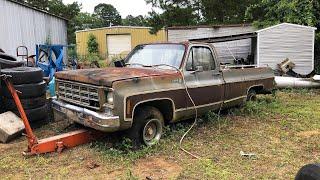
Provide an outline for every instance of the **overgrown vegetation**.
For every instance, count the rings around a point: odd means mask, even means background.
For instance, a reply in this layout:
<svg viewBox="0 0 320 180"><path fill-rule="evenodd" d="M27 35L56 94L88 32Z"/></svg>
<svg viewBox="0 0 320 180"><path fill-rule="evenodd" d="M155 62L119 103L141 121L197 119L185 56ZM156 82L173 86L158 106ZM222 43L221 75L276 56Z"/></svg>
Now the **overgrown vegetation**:
<svg viewBox="0 0 320 180"><path fill-rule="evenodd" d="M0 145L0 170L3 178L28 178L34 178L35 172L38 178L44 179L81 178L103 179L107 178L129 179L144 179L148 177L154 179L160 178L165 179L276 179L293 179L299 168L305 164L320 161L320 106L320 91L306 90L294 90L288 89L276 93L276 95L259 96L257 101L248 103L242 108L223 111L219 117L214 111L209 113L198 121L198 125L188 134L183 144L185 148L202 158L198 160L193 158L182 152L179 148L178 142L183 134L192 124L192 120L168 126L164 137L158 145L133 151L128 140L118 133L109 135L106 139L65 151L61 155L51 154L29 158L23 158L20 152L26 148L26 141L24 137L8 145ZM56 133L57 129L64 131L64 127L56 128L51 124L35 132L40 137L51 136ZM240 156L240 151L254 153L256 157L251 159Z"/></svg>

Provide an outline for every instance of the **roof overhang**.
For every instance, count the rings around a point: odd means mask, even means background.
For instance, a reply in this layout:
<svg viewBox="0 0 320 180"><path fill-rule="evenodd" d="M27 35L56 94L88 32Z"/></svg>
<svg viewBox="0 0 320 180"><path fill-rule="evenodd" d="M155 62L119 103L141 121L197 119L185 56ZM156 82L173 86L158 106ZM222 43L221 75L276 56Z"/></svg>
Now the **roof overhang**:
<svg viewBox="0 0 320 180"><path fill-rule="evenodd" d="M227 36L215 37L204 38L198 39L190 39L189 41L201 42L210 43L225 42L238 40L254 38L257 37L257 33L255 32L251 32L253 33L247 33L231 35Z"/></svg>
<svg viewBox="0 0 320 180"><path fill-rule="evenodd" d="M275 28L279 27L280 26L287 25L295 27L310 29L314 30L314 31L318 29L315 27L301 25L289 23L282 23L277 25L276 25L266 28L256 31L258 33L269 30Z"/></svg>
<svg viewBox="0 0 320 180"><path fill-rule="evenodd" d="M27 4L23 3L13 0L7 0L7 1L23 6L27 8L29 8L39 12L53 16L57 18L62 19L66 21L70 21L68 19L54 14L48 12L43 10L41 10L37 8L31 6Z"/></svg>
<svg viewBox="0 0 320 180"><path fill-rule="evenodd" d="M207 28L211 28L215 29L220 28L224 28L241 27L248 27L253 25L249 24L227 24L223 25L219 24L221 25L206 25L190 26L176 26L168 27L165 29L170 30L186 30L190 29Z"/></svg>

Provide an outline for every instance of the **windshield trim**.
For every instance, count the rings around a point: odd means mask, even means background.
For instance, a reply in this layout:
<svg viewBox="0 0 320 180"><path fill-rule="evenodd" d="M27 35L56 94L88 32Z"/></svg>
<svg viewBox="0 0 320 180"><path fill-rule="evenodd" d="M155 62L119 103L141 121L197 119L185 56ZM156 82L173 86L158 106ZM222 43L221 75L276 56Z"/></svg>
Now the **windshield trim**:
<svg viewBox="0 0 320 180"><path fill-rule="evenodd" d="M184 52L179 66L178 69L181 70L184 63L184 59L185 59L188 46L186 44L182 43L152 43L150 44L140 44L135 47L126 57L124 60L125 63L128 63L130 57L132 56L136 49L140 47L140 46L151 45L179 45L184 46Z"/></svg>

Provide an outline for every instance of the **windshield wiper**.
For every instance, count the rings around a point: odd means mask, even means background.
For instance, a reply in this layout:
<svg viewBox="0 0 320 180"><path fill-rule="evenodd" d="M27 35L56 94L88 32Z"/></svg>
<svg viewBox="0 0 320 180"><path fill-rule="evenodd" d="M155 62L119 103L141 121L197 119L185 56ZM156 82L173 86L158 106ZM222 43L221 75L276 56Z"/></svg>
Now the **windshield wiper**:
<svg viewBox="0 0 320 180"><path fill-rule="evenodd" d="M165 64L159 64L151 66L155 68L162 66L164 66L172 68L178 71L180 71L179 68L176 67L171 65Z"/></svg>
<svg viewBox="0 0 320 180"><path fill-rule="evenodd" d="M149 65L140 64L142 63L126 63L125 66L133 66L131 65L135 66L136 65L144 67L151 67L149 68L153 67Z"/></svg>

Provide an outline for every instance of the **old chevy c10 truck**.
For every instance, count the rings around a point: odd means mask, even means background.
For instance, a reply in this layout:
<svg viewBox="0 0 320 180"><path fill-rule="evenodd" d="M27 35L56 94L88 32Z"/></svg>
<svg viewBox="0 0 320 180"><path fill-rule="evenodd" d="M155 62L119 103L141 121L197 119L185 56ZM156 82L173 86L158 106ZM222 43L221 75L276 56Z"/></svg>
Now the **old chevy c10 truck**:
<svg viewBox="0 0 320 180"><path fill-rule="evenodd" d="M152 145L158 142L161 137L164 124L171 123L195 117L196 107L199 116L211 110L217 110L243 104L247 100L253 98L259 93L269 93L274 87L274 75L272 69L267 67L221 66L217 57L214 47L210 44L185 42L187 43L166 43L139 45L132 51L124 61L126 63L124 67L113 67L102 69L91 69L60 72L56 74L56 88L57 98L53 100L53 108L56 113L61 113L73 122L104 132L112 132L126 130L129 137L139 144Z"/></svg>

